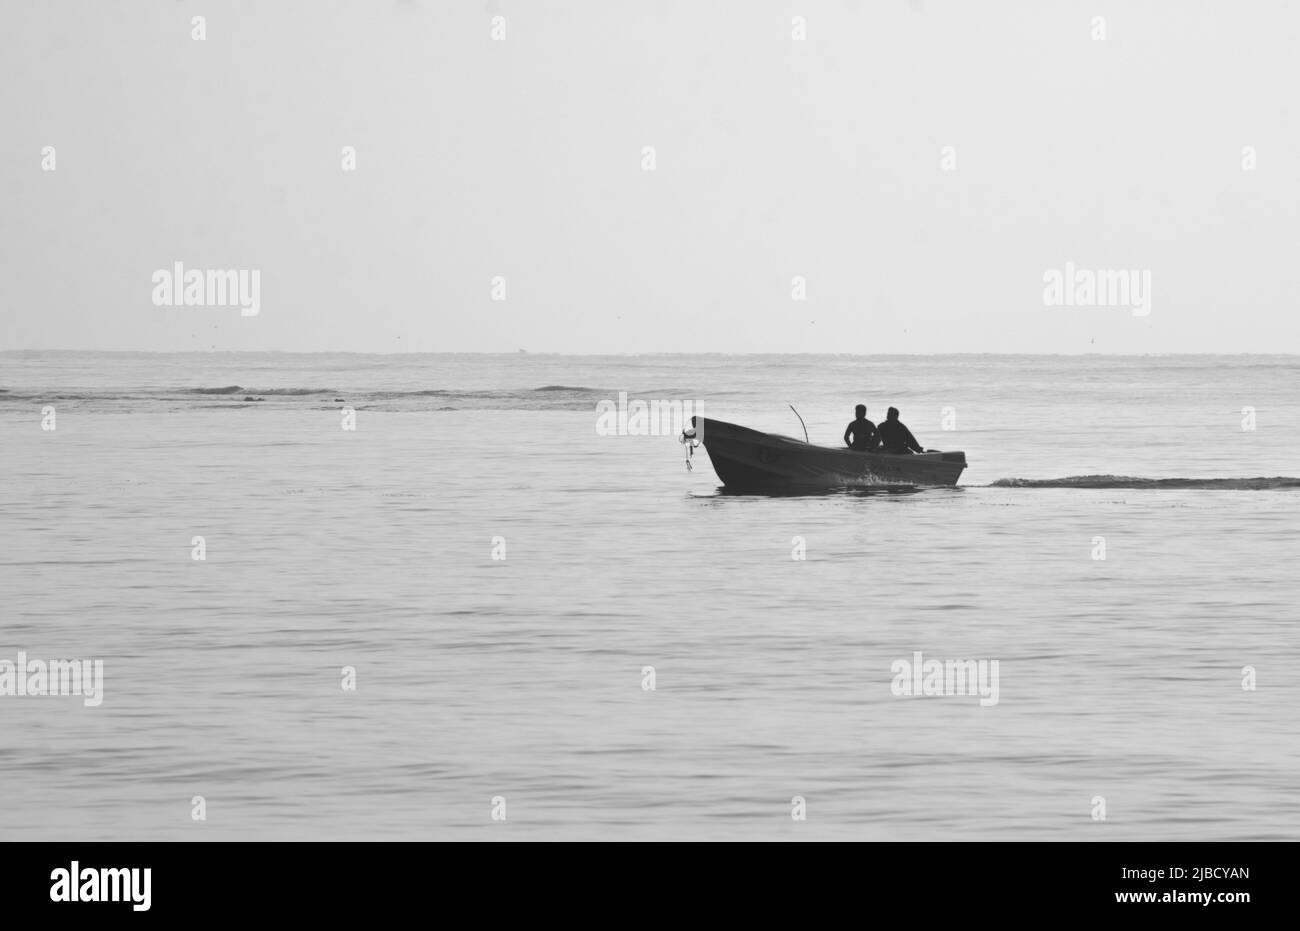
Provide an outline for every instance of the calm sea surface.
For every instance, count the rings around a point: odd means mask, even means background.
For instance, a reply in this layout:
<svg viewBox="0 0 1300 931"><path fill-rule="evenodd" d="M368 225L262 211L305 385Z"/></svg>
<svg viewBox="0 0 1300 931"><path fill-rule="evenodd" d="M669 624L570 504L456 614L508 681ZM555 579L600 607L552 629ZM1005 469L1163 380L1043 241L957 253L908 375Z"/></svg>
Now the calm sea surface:
<svg viewBox="0 0 1300 931"><path fill-rule="evenodd" d="M0 659L102 659L103 704L88 708L78 696L0 695L0 839L436 839L440 838L1229 839L1300 839L1300 544L1297 483L1198 481L1300 476L1300 359L1293 357L1085 357L551 356L0 353ZM724 495L702 449L689 473L676 436L597 436L595 405L623 391L632 399L695 400L706 415L800 437L795 404L814 441L835 446L858 401L878 420L891 403L926 447L965 450L970 464L958 489L777 498ZM998 704L967 696L895 696L891 664L923 657L999 661ZM1094 476L1087 487L994 482ZM1129 478L1199 480L1154 489ZM792 797L805 798L807 821L791 820ZM356 691L342 689L343 667L355 668ZM206 560L192 559L195 536L205 538ZM195 796L204 798L206 821L192 820ZM494 797L505 799L506 820L493 821Z"/></svg>

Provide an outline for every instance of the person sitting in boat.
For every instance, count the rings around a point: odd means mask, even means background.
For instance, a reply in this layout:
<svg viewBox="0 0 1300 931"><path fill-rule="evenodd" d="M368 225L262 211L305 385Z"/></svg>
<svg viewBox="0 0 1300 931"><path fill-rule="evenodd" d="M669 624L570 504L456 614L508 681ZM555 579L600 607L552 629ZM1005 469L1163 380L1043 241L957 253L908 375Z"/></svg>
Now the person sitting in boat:
<svg viewBox="0 0 1300 931"><path fill-rule="evenodd" d="M860 404L855 407L856 419L847 426L844 436L844 442L851 449L855 451L870 451L875 449L878 444L877 431L875 425L866 418L867 407Z"/></svg>
<svg viewBox="0 0 1300 931"><path fill-rule="evenodd" d="M880 424L877 432L884 452L899 454L919 453L923 451L908 428L898 419L899 411L893 407L889 407L887 413L887 420Z"/></svg>

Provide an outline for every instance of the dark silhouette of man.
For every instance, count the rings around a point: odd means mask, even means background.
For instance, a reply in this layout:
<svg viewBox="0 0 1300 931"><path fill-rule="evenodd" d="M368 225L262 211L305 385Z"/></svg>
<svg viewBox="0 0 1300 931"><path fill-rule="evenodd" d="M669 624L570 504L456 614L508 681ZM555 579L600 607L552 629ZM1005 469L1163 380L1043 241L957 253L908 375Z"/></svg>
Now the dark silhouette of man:
<svg viewBox="0 0 1300 931"><path fill-rule="evenodd" d="M856 419L847 426L844 436L844 442L851 449L857 451L870 451L875 449L878 443L876 426L866 418L867 409L864 405L858 404L855 409Z"/></svg>
<svg viewBox="0 0 1300 931"><path fill-rule="evenodd" d="M879 425L877 433L884 452L903 454L924 452L908 428L898 419L899 411L893 407L889 407L887 413L887 419Z"/></svg>

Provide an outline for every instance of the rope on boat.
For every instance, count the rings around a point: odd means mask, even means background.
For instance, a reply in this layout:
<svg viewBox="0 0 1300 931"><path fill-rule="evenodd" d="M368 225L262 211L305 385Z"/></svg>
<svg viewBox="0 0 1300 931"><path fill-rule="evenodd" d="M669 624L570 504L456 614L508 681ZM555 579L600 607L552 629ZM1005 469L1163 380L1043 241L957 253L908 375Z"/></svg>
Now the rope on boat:
<svg viewBox="0 0 1300 931"><path fill-rule="evenodd" d="M694 450L700 445L700 441L693 427L685 427L678 441L686 447L686 467L688 471L693 471L692 459Z"/></svg>

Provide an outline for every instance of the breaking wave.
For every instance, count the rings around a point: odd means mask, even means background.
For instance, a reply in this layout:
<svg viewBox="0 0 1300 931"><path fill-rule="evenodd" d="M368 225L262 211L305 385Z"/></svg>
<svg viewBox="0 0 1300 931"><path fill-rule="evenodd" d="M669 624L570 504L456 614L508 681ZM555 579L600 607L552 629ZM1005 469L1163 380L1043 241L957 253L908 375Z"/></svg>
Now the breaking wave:
<svg viewBox="0 0 1300 931"><path fill-rule="evenodd" d="M514 410L557 411L594 410L600 401L617 402L619 391L604 388L551 384L533 388L495 388L461 389L401 387L334 388L328 387L264 387L231 384L215 386L118 388L106 390L16 391L6 388L0 398L5 404L27 401L64 401L149 403L187 401L197 407L208 408L218 401L251 396L283 404L300 400L317 404L341 401L393 411ZM671 389L627 391L631 398L676 400L692 397L690 393Z"/></svg>

